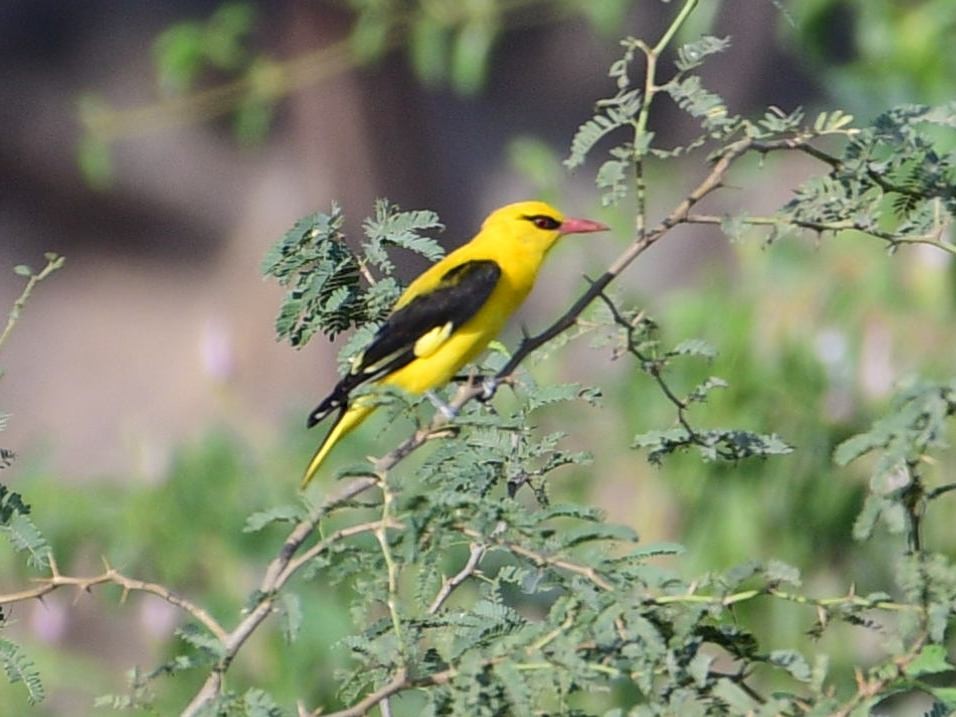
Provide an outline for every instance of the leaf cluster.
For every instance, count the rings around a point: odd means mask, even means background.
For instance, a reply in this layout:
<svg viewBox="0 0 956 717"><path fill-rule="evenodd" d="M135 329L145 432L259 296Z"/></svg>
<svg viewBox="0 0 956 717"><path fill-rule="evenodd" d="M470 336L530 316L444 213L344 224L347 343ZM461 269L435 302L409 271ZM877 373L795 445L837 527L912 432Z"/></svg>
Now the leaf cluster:
<svg viewBox="0 0 956 717"><path fill-rule="evenodd" d="M362 326L367 333L386 315L399 294L399 285L391 275L395 269L388 251L395 247L405 249L435 260L442 255L441 246L421 232L443 228L437 216L431 211L403 211L381 199L376 203L374 216L367 219L362 227L366 238L358 254L348 246L344 231L344 217L339 206L334 203L329 213L316 213L299 220L267 253L262 263L262 273L290 289L281 305L275 325L278 339L287 341L296 348L303 346L319 331L331 337L353 326ZM380 279L373 276L372 269L380 273Z"/></svg>
<svg viewBox="0 0 956 717"><path fill-rule="evenodd" d="M859 540L868 538L877 524L881 524L893 533L909 533L912 544L918 541L919 517L925 511L927 503L956 488L956 484L931 485L923 467L931 462L933 453L948 447L947 435L951 433L950 421L956 413L956 380L943 383L914 381L896 396L890 413L873 424L868 431L851 437L838 446L833 459L840 465L846 465L872 453L876 454L870 473L869 489L864 507L854 527L854 534Z"/></svg>

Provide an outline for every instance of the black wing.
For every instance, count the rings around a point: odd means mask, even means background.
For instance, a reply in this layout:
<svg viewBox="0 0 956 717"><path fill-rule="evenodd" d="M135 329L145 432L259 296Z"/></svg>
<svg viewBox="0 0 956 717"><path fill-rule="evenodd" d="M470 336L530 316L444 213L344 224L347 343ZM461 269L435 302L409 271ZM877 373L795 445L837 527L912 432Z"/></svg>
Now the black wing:
<svg viewBox="0 0 956 717"><path fill-rule="evenodd" d="M388 317L363 353L359 362L337 385L333 391L309 416L308 427L313 426L337 408L343 408L347 405L349 393L358 385L383 377L405 366L415 358L414 347L419 338L431 330L450 324L451 332L472 318L485 303L497 284L501 274L500 266L492 260L473 260L454 267L443 275L438 285L430 292L416 297Z"/></svg>

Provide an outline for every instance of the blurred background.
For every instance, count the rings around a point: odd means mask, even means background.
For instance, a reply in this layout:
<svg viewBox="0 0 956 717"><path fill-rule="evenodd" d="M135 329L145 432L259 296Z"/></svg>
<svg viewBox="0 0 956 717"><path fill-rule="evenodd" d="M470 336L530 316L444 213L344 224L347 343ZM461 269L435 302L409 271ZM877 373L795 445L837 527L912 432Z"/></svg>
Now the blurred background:
<svg viewBox="0 0 956 717"><path fill-rule="evenodd" d="M32 517L51 538L65 571L96 572L102 554L136 577L159 580L206 598L227 617L252 586L279 536L242 535L245 514L294 497L299 473L320 435L304 431L304 415L335 381L335 347L320 337L300 352L274 342L272 324L283 290L259 278L261 256L300 216L341 203L354 241L375 197L438 211L447 229L438 238L448 249L468 239L491 208L538 195L570 213L609 221L615 236L566 241L505 341L514 346L520 325L541 329L582 290L581 274L597 275L628 241L632 207L601 208L590 167L569 176L560 164L575 129L614 88L606 73L627 34L653 41L672 17L675 5L648 0L471 0L452 31L418 26L398 40L376 26L389 6L411 14L419 4L353 0L252 2L104 0L5 0L0 9L0 307L9 307L23 287L12 266L42 267L45 250L66 255L67 266L39 287L1 355L0 409L12 416L0 443L19 455L2 480L38 507ZM611 409L542 416L543 425L572 432L569 444L595 452L594 466L570 470L556 492L597 503L649 540L675 540L689 546L680 570L692 571L772 556L800 566L819 560L811 588L824 594L889 578L893 566L867 561L880 544L848 553L852 521L860 505L864 477L831 467L832 447L877 416L896 385L911 374L950 377L955 346L953 263L931 249L906 251L891 260L875 239L791 239L764 250L760 236L733 245L715 228L685 228L643 255L617 286L621 294L649 308L669 342L705 337L721 352L714 365L699 369L728 379L730 387L699 411L700 422L778 433L799 449L793 456L765 463L718 468L680 457L658 470L628 446L635 433L671 425L672 409L646 377L580 342L535 369L539 379L598 382ZM956 6L946 0L818 0L795 2L730 0L703 3L684 35L731 35L732 47L703 67L704 82L738 113L844 108L865 122L896 103L949 101L956 87ZM92 598L62 594L13 610L16 634L58 686L35 714L90 715L93 696L122 689L121 670L162 661L179 615L161 601L138 597L120 611L106 588ZM330 690L330 672L312 665L347 621L329 593L305 615L317 629L291 649L267 636L239 669L271 681L277 694L322 696ZM779 207L818 165L796 156L752 165L708 210L762 214ZM705 171L698 157L651 171L652 219L667 211ZM688 119L662 101L651 118L658 144L672 146L693 134ZM342 463L377 450L375 426L343 445ZM11 591L27 577L4 555L0 591ZM930 522L928 543L953 548L952 532ZM23 704L16 691L0 684L0 704ZM855 643L841 647L853 661L873 647ZM807 629L808 625L779 624L781 640ZM696 367L674 380L692 385ZM241 565L242 582L222 584ZM422 267L409 261L404 279Z"/></svg>

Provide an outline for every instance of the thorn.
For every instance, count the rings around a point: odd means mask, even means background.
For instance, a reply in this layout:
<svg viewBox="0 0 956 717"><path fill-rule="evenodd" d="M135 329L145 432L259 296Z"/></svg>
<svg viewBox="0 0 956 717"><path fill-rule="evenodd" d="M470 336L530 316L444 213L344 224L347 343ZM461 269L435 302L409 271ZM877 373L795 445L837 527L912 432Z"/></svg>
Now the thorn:
<svg viewBox="0 0 956 717"><path fill-rule="evenodd" d="M48 563L50 570L51 574L54 579L62 577L59 571L58 566L52 551L48 551L47 556Z"/></svg>

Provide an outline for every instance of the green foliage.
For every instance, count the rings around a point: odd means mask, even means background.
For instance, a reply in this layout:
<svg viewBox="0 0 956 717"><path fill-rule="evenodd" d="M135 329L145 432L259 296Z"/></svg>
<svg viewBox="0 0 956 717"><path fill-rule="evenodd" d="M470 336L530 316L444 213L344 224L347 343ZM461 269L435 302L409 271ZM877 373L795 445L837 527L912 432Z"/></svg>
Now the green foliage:
<svg viewBox="0 0 956 717"><path fill-rule="evenodd" d="M19 646L8 640L0 638L0 662L10 684L22 683L27 692L27 699L31 705L37 704L45 698L45 691L39 673L33 663L23 652Z"/></svg>
<svg viewBox="0 0 956 717"><path fill-rule="evenodd" d="M205 22L192 21L175 24L161 33L154 43L153 52L159 83L165 89L172 92L183 92L194 86L200 74L207 68L222 71L232 72L240 69L250 61L250 54L245 44L255 18L255 11L252 5L246 2L231 2L221 5Z"/></svg>
<svg viewBox="0 0 956 717"><path fill-rule="evenodd" d="M947 447L947 421L956 414L956 380L941 384L916 382L904 389L895 399L891 413L873 424L869 431L849 438L837 447L834 457L838 465L845 465L873 451L879 451L869 482L870 490L854 528L854 534L859 540L869 537L878 522L894 533L911 532L911 540L918 541L918 517L925 509L926 503L955 488L955 483L932 488L927 486L922 474L921 464L930 458L930 451Z"/></svg>
<svg viewBox="0 0 956 717"><path fill-rule="evenodd" d="M780 213L789 222L822 225L835 224L836 228L850 228L883 236L892 250L912 240L928 240L941 233L947 221L956 214L956 160L950 147L925 131L927 127L956 127L956 102L936 108L909 105L895 108L880 115L871 127L853 130L842 152L830 161L833 170L825 177L811 179L798 189L794 198L783 207ZM820 116L815 124L821 132L844 131L848 117L834 114ZM892 234L882 232L891 228Z"/></svg>
<svg viewBox="0 0 956 717"><path fill-rule="evenodd" d="M390 276L394 267L388 256L388 248L397 247L419 253L433 260L441 256L441 249L433 239L420 235L422 231L442 228L436 214L426 211L401 211L396 207L383 200L376 203L375 216L366 220L363 226L367 241L362 244L362 254L356 254L348 247L343 230L344 218L338 205L334 204L329 213L317 213L300 220L268 252L262 263L263 274L277 279L281 285L290 287L276 320L277 337L298 348L306 344L318 330L331 337L354 325L370 325L382 319L398 296L399 286ZM376 281L370 271L376 269L384 276Z"/></svg>
<svg viewBox="0 0 956 717"><path fill-rule="evenodd" d="M920 0L905 3L892 0L810 0L787 5L797 33L788 33L799 44L800 52L823 79L822 87L858 106L868 103L891 104L911 102L921 97L923 101L944 102L955 96L956 58L944 50L956 24L956 7L945 0Z"/></svg>

